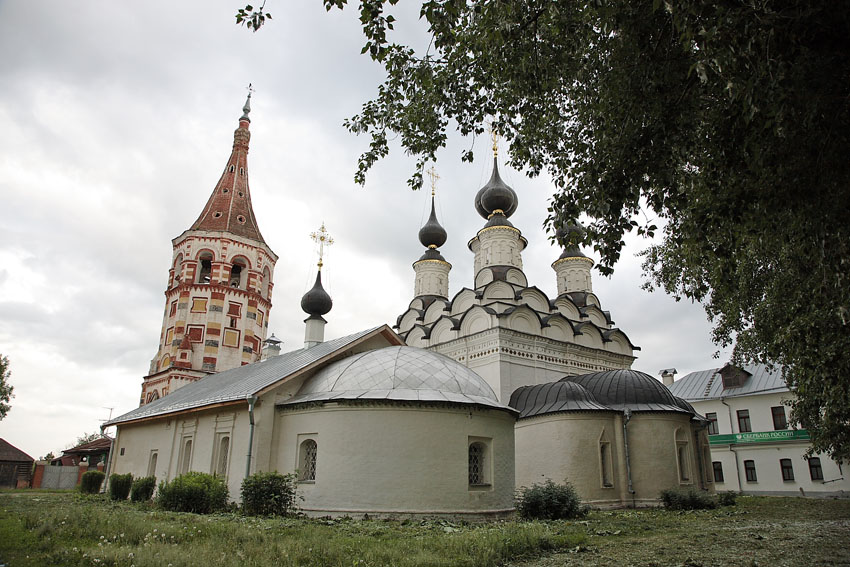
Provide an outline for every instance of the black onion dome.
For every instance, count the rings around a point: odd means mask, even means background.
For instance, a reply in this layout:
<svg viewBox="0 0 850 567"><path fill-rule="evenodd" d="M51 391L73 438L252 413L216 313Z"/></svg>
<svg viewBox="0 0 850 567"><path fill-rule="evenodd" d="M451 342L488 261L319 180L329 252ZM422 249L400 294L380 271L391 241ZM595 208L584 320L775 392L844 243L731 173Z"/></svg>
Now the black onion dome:
<svg viewBox="0 0 850 567"><path fill-rule="evenodd" d="M485 186L481 188L475 197L475 206L476 210L482 217L486 219L496 210L501 210L507 218L516 211L518 204L518 197L514 190L506 184L499 175L497 159L498 158L494 157L494 165L492 174L490 179Z"/></svg>
<svg viewBox="0 0 850 567"><path fill-rule="evenodd" d="M573 234L578 234L577 238L580 239L584 237L585 232L582 227L574 224L569 224L565 227L559 227L556 231L556 237L559 243L563 243L566 244L563 252L558 259L574 257L587 257L581 250L579 244L569 244L568 242Z"/></svg>
<svg viewBox="0 0 850 567"><path fill-rule="evenodd" d="M426 247L440 247L447 241L447 234L445 230L439 223L436 217L435 210L434 199L432 195L431 212L429 218L425 225L421 228L418 235L421 243Z"/></svg>
<svg viewBox="0 0 850 567"><path fill-rule="evenodd" d="M321 316L326 314L332 309L332 299L324 289L321 282L321 271L318 271L314 286L309 291L304 294L301 301L301 307L304 312L311 316Z"/></svg>
<svg viewBox="0 0 850 567"><path fill-rule="evenodd" d="M491 216L484 228L487 228L496 226L513 227L512 223L503 215L500 214Z"/></svg>
<svg viewBox="0 0 850 567"><path fill-rule="evenodd" d="M567 381L557 382L520 387L512 393L509 404L513 408L520 412L519 418L522 418L553 413L573 411L612 411L611 409L599 403L589 391L580 384Z"/></svg>
<svg viewBox="0 0 850 567"><path fill-rule="evenodd" d="M662 383L646 373L628 369L606 371L577 376L564 377L561 382L567 381L579 384L588 390L600 404L619 410L629 409L635 411L662 411L677 412L693 414L693 410L686 409L676 397Z"/></svg>

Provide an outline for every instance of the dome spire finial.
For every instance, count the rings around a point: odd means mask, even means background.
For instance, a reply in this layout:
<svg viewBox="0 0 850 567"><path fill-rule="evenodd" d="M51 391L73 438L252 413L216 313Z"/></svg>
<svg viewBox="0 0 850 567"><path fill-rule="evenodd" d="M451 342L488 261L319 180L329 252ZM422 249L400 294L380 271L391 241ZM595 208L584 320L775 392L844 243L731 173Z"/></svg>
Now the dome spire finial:
<svg viewBox="0 0 850 567"><path fill-rule="evenodd" d="M250 122L249 114L251 110L250 103L251 96L254 91L252 87L252 83L249 83L247 88L248 92L247 98L245 104L242 109L244 114L240 118L240 120L245 120Z"/></svg>
<svg viewBox="0 0 850 567"><path fill-rule="evenodd" d="M319 259L317 265L320 272L324 264L323 263L324 247L333 245L334 240L326 230L324 222L323 221L319 230L310 234L311 239L318 244L318 251Z"/></svg>

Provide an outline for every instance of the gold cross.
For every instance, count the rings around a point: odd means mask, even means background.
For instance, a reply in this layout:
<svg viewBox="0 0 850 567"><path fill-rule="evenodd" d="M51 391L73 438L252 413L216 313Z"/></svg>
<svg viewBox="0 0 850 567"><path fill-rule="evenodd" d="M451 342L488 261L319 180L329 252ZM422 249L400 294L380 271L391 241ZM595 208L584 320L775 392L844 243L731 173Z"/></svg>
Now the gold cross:
<svg viewBox="0 0 850 567"><path fill-rule="evenodd" d="M246 87L247 91L248 89L249 95L253 93L256 90L252 88L252 83L248 83L250 84Z"/></svg>
<svg viewBox="0 0 850 567"><path fill-rule="evenodd" d="M435 194L436 183L440 176L436 172L435 167L432 165L430 169L426 170L431 180L432 198Z"/></svg>
<svg viewBox="0 0 850 567"><path fill-rule="evenodd" d="M492 147L494 155L494 157L498 157L499 141L500 137L493 127L493 120L488 120L488 127L491 137L493 143Z"/></svg>
<svg viewBox="0 0 850 567"><path fill-rule="evenodd" d="M335 242L326 229L323 222L319 230L310 234L311 239L319 245L319 256L318 267L320 271L323 264L323 259L324 247L332 245Z"/></svg>

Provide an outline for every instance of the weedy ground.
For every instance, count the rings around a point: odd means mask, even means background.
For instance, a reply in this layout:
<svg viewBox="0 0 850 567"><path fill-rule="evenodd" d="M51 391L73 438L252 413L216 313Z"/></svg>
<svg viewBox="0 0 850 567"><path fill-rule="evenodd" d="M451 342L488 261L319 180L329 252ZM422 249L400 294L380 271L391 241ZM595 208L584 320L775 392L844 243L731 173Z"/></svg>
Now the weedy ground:
<svg viewBox="0 0 850 567"><path fill-rule="evenodd" d="M850 500L808 500L796 498L739 498L737 506L697 512L654 510L595 511L582 520L546 523L514 521L466 524L443 521L319 520L292 518L251 518L231 513L206 516L165 512L127 502L115 503L100 496L84 496L74 492L0 491L0 566L17 567L56 565L68 566L209 567L216 565L263 566L482 566L549 567L565 565L672 565L693 567L715 565L850 565Z"/></svg>

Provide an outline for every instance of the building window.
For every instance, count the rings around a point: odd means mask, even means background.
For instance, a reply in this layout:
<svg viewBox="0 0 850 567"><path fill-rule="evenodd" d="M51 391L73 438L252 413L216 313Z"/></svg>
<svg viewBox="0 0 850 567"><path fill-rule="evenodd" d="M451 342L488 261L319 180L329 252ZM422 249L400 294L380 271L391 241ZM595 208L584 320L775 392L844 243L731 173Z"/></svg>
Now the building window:
<svg viewBox="0 0 850 567"><path fill-rule="evenodd" d="M780 459L780 464L782 475L783 481L794 481L794 475L792 463L791 459Z"/></svg>
<svg viewBox="0 0 850 567"><path fill-rule="evenodd" d="M149 458L149 463L148 467L147 476L156 476L156 468L158 456L158 451L152 451Z"/></svg>
<svg viewBox="0 0 850 567"><path fill-rule="evenodd" d="M215 473L217 476L226 477L230 440L230 435L222 435L219 440L217 450L217 455Z"/></svg>
<svg viewBox="0 0 850 567"><path fill-rule="evenodd" d="M717 416L716 412L705 413L705 416L709 423L708 424L707 431L709 435L715 435L719 433L717 421Z"/></svg>
<svg viewBox="0 0 850 567"><path fill-rule="evenodd" d="M722 467L722 463L718 461L712 462L713 474L714 479L715 483L723 483L724 481L723 471Z"/></svg>
<svg viewBox="0 0 850 567"><path fill-rule="evenodd" d="M184 442L182 449L182 453L180 461L180 473L184 474L190 471L190 467L192 452L192 439L188 437Z"/></svg>
<svg viewBox="0 0 850 567"><path fill-rule="evenodd" d="M169 317L173 317L176 315L178 302L176 301L178 300L175 300L171 302L170 306Z"/></svg>
<svg viewBox="0 0 850 567"><path fill-rule="evenodd" d="M197 283L202 284L209 284L211 280L212 259L210 254L210 256L205 258L201 258L200 263L200 270L198 276Z"/></svg>
<svg viewBox="0 0 850 567"><path fill-rule="evenodd" d="M611 467L610 442L601 442L600 445L600 454L599 452L601 477L602 487L609 488L613 486L611 471Z"/></svg>
<svg viewBox="0 0 850 567"><path fill-rule="evenodd" d="M487 471L487 449L485 444L481 442L473 442L468 447L468 484L473 486L489 485Z"/></svg>
<svg viewBox="0 0 850 567"><path fill-rule="evenodd" d="M784 406L771 407L774 430L783 430L787 429L787 420Z"/></svg>
<svg viewBox="0 0 850 567"><path fill-rule="evenodd" d="M316 478L317 456L317 444L315 440L311 439L307 439L301 443L300 450L299 481L314 482Z"/></svg>
<svg viewBox="0 0 850 567"><path fill-rule="evenodd" d="M748 410L738 410L737 413L739 432L743 433L752 431L751 426L750 418Z"/></svg>
<svg viewBox="0 0 850 567"><path fill-rule="evenodd" d="M688 453L688 444L679 442L677 445L677 454L679 470L680 482L686 483L690 481L690 477Z"/></svg>
<svg viewBox="0 0 850 567"><path fill-rule="evenodd" d="M747 482L757 482L756 468L754 461L750 460L745 460L744 462L745 474Z"/></svg>
<svg viewBox="0 0 850 567"><path fill-rule="evenodd" d="M817 457L808 457L808 463L811 480L824 480L820 459Z"/></svg>

